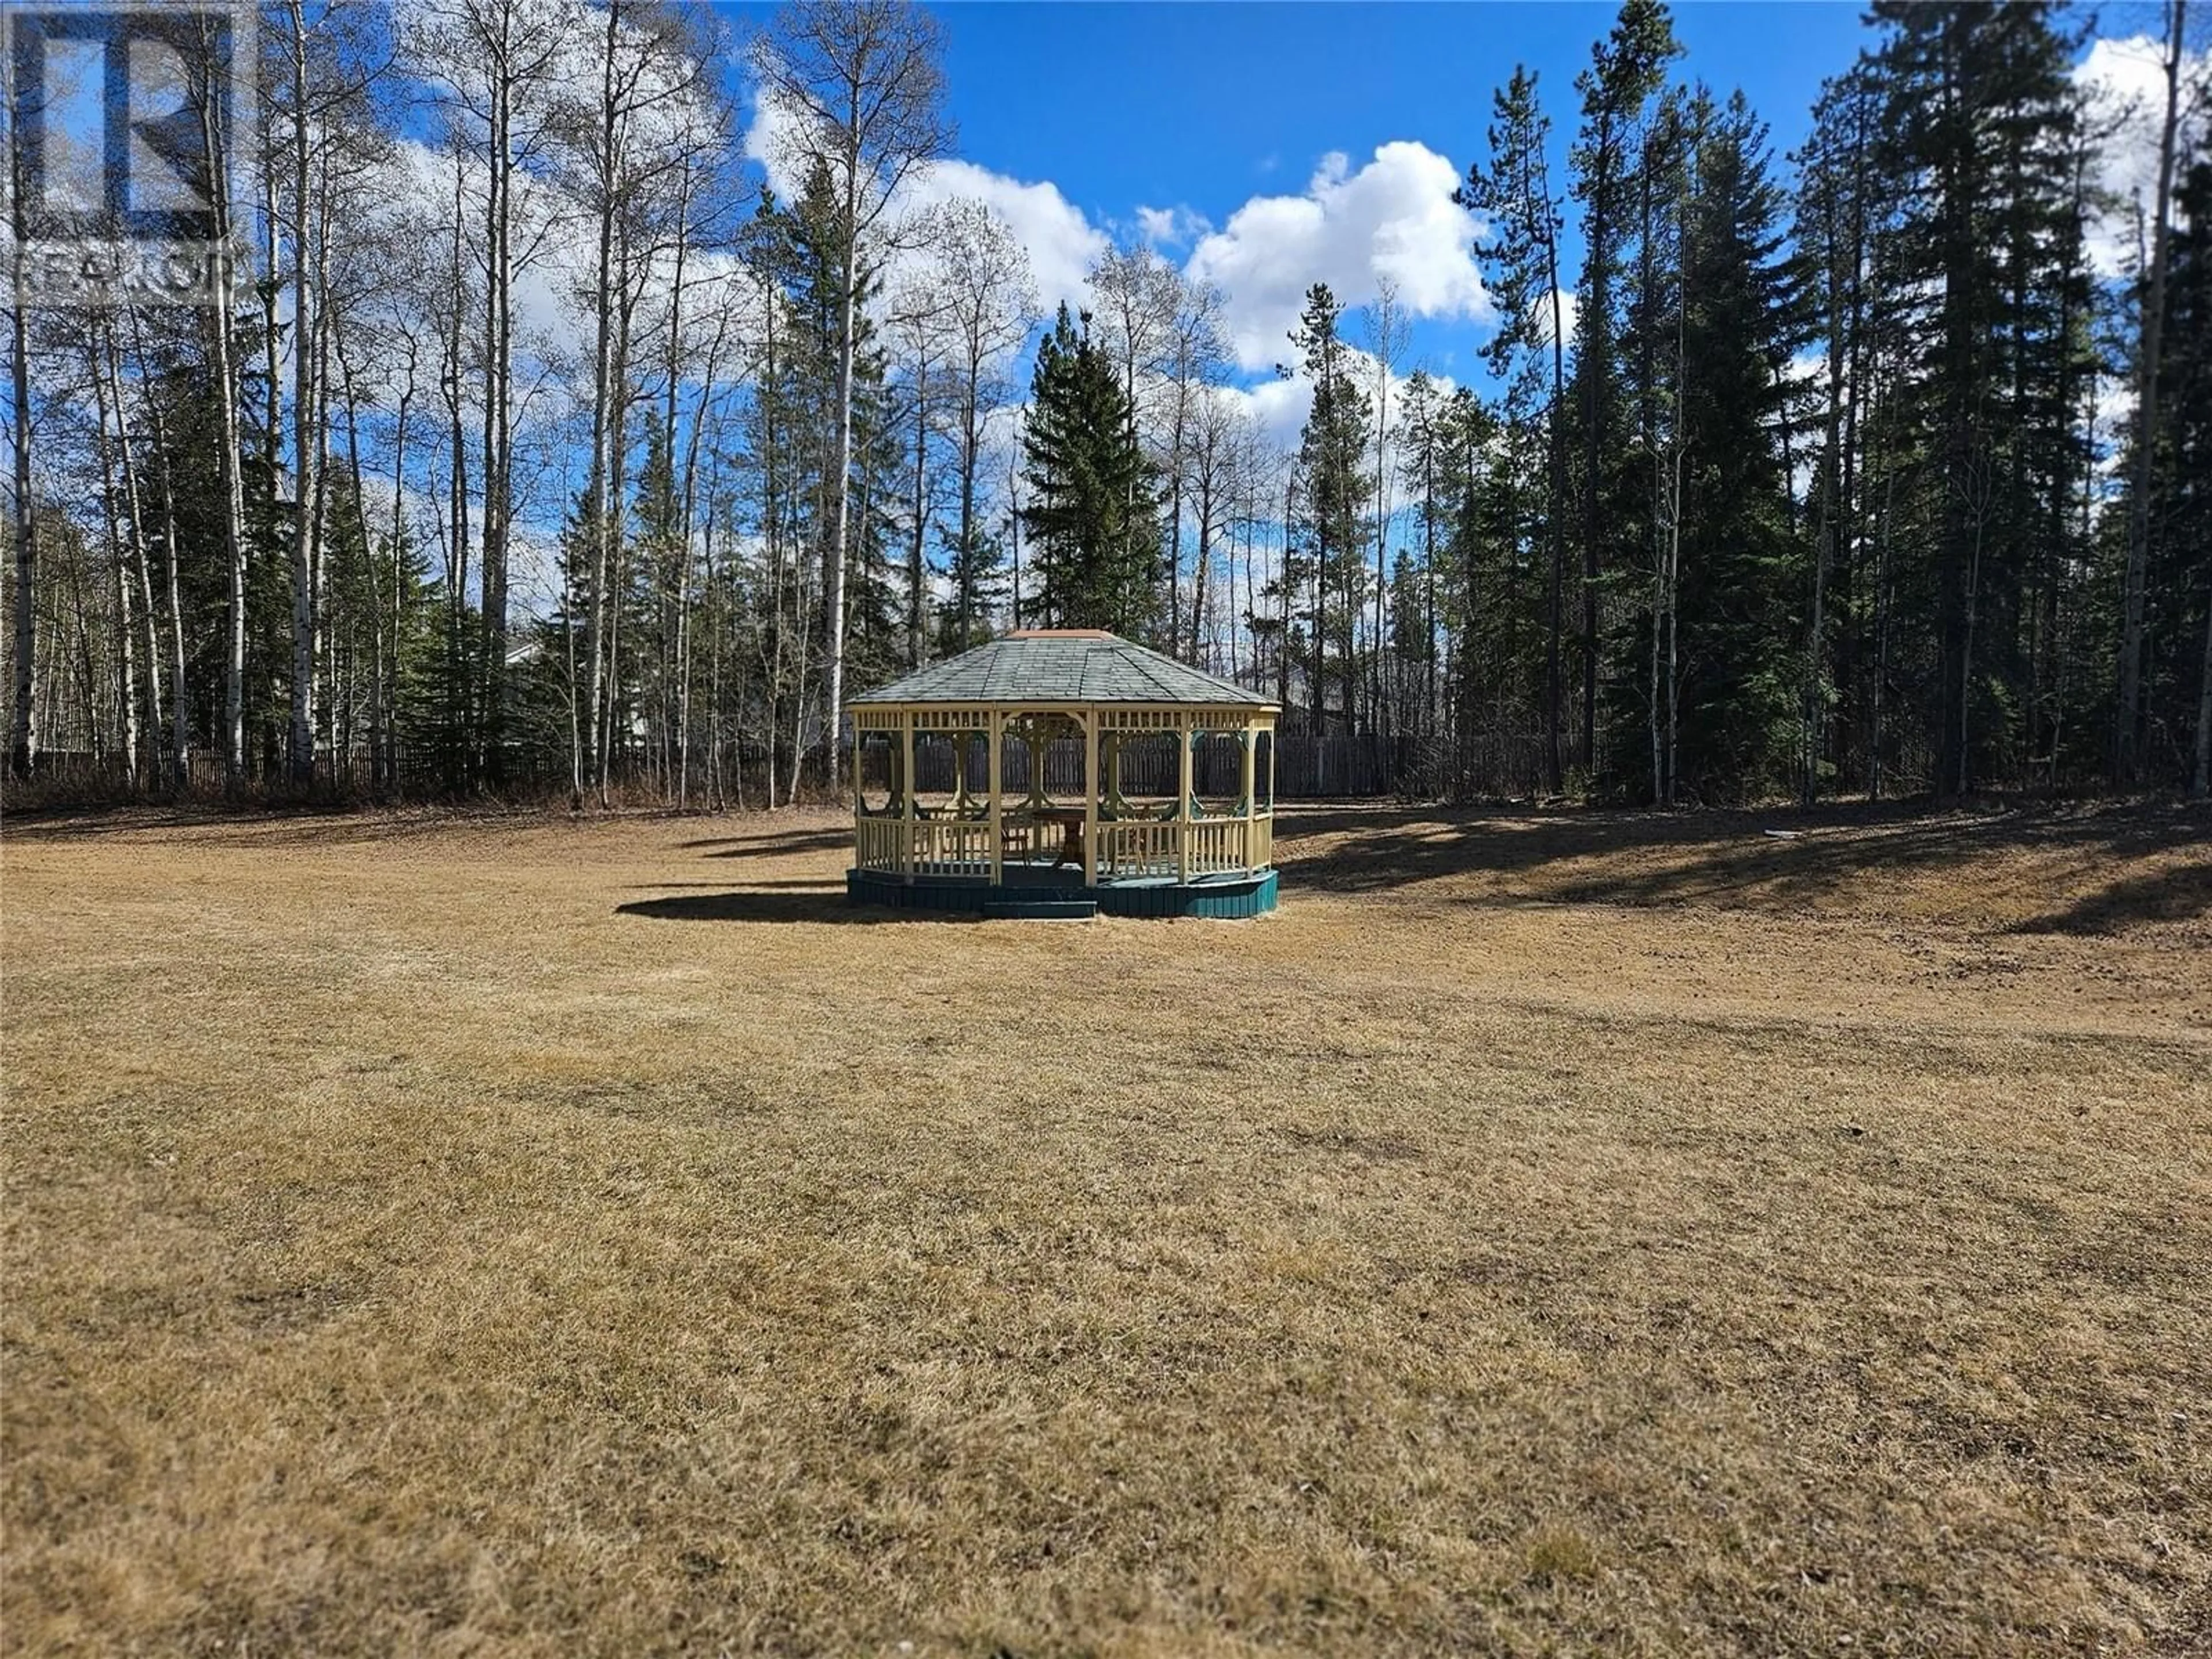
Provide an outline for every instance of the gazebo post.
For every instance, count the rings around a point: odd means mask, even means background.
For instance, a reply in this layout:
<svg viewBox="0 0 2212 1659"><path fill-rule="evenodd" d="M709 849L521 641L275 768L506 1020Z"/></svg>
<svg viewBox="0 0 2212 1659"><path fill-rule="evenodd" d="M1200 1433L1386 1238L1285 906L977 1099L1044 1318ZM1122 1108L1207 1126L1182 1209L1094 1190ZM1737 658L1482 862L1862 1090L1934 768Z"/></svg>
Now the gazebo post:
<svg viewBox="0 0 2212 1659"><path fill-rule="evenodd" d="M991 884L995 887L1002 884L1001 781L1003 728L1003 713L994 708L988 714L988 738L989 745L987 772L988 796L989 866Z"/></svg>
<svg viewBox="0 0 2212 1659"><path fill-rule="evenodd" d="M1179 782L1176 811L1179 884L1187 885L1190 879L1190 808L1194 781L1191 716L1179 712L1175 717L1179 755Z"/></svg>
<svg viewBox="0 0 2212 1659"><path fill-rule="evenodd" d="M1097 885L1097 840L1098 826L1098 786L1097 757L1100 733L1099 712L1094 708L1086 708L1079 714L1083 726L1085 757L1083 782L1085 796L1084 847L1084 884L1087 890Z"/></svg>
<svg viewBox="0 0 2212 1659"><path fill-rule="evenodd" d="M1241 785L1244 818L1243 860L1247 872L1254 868L1253 854L1255 839L1255 794L1257 721L1249 718L1244 730L1241 768Z"/></svg>
<svg viewBox="0 0 2212 1659"><path fill-rule="evenodd" d="M902 712L901 721L902 782L902 823L901 866L902 882L912 886L915 872L914 836L915 819L915 712L910 708Z"/></svg>

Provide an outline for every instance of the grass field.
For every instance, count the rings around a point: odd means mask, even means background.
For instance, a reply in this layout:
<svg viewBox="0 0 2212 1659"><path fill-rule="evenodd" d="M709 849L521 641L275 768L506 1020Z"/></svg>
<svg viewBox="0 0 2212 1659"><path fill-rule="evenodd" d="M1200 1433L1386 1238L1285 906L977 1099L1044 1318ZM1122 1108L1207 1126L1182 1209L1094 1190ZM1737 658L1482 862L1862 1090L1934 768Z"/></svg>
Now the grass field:
<svg viewBox="0 0 2212 1659"><path fill-rule="evenodd" d="M1102 1655L2212 1652L2212 840L2178 812L2056 809L1970 816L1510 817L1316 809L1283 821L1284 908L1260 922L958 923L846 909L839 817L557 823L405 817L18 821L0 844L5 1008L4 1643L9 1652Z"/></svg>

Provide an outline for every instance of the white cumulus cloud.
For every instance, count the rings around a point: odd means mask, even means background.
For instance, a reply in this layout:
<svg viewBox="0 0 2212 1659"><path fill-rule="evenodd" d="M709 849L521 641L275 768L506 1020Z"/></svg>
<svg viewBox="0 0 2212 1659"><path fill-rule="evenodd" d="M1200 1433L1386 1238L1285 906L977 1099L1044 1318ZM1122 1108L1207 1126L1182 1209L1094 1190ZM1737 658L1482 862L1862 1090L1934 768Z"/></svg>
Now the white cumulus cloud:
<svg viewBox="0 0 2212 1659"><path fill-rule="evenodd" d="M1224 295L1231 342L1242 364L1257 369L1289 356L1288 337L1310 283L1326 281L1347 307L1369 302L1384 279L1396 283L1401 303L1415 316L1485 318L1491 309L1474 256L1479 222L1451 200L1458 173L1449 160L1418 142L1397 141L1383 144L1356 172L1340 152L1325 156L1301 195L1255 196L1235 211L1222 228L1201 237L1188 264L1189 275L1216 284Z"/></svg>
<svg viewBox="0 0 2212 1659"><path fill-rule="evenodd" d="M1039 296L1048 313L1064 301L1074 310L1085 303L1087 268L1109 246L1109 238L1050 181L1024 181L966 160L941 161L908 174L887 212L893 222L907 219L954 198L979 199L997 211L1028 254ZM763 167L775 193L785 201L795 200L805 184L786 128L790 116L771 98L757 95L744 143L746 155Z"/></svg>
<svg viewBox="0 0 2212 1659"><path fill-rule="evenodd" d="M933 166L915 179L908 193L916 210L957 198L977 198L998 211L1029 257L1038 294L1048 313L1062 301L1077 309L1085 301L1087 268L1108 248L1109 238L1050 181L1025 182L964 161L949 161Z"/></svg>
<svg viewBox="0 0 2212 1659"><path fill-rule="evenodd" d="M1258 381L1249 386L1224 388L1224 392L1256 427L1267 449L1283 454L1296 449L1311 404L1311 389L1302 379L1279 379Z"/></svg>
<svg viewBox="0 0 2212 1659"><path fill-rule="evenodd" d="M2163 43L2147 36L2096 40L2073 73L2085 94L2093 126L2109 130L2098 151L2099 181L2112 195L2112 207L2091 217L2087 245L2094 264L2105 276L2121 276L2134 270L2138 258L2136 205L2148 216L2156 191L2160 140L2166 99ZM2178 153L2184 157L2203 141L2212 95L2212 51L2200 51L2183 57L2180 106L2183 126Z"/></svg>
<svg viewBox="0 0 2212 1659"><path fill-rule="evenodd" d="M1179 204L1170 208L1157 208L1141 204L1136 209L1135 220L1137 232L1146 243L1157 249L1186 247L1212 229L1209 221L1186 205Z"/></svg>
<svg viewBox="0 0 2212 1659"><path fill-rule="evenodd" d="M1029 255L1029 269L1047 313L1066 300L1069 307L1082 307L1088 294L1083 277L1109 240L1048 179L1034 184L969 161L937 161L907 176L886 214L894 223L958 197L972 197L995 209ZM754 97L751 122L745 128L745 152L768 173L768 185L784 201L796 201L805 184L785 128L791 117L770 97Z"/></svg>
<svg viewBox="0 0 2212 1659"><path fill-rule="evenodd" d="M1135 207L1128 229L1153 247L1190 247L1186 274L1220 289L1230 345L1241 368L1262 373L1292 356L1288 339L1311 283L1327 281L1347 310L1371 302L1385 281L1395 284L1400 306L1413 317L1487 319L1492 310L1473 254L1481 224L1451 200L1458 173L1449 159L1418 143L1399 140L1383 144L1358 168L1339 152L1325 157L1301 195L1258 195L1245 201L1218 229L1188 205ZM972 161L952 159L919 171L907 179L890 216L902 219L953 197L980 198L1000 213L1030 257L1036 287L1048 314L1062 301L1079 311L1090 302L1087 270L1112 244L1109 234L1049 180L1023 180ZM788 198L799 185L780 129L783 117L769 100L756 100L745 152L764 167L777 193ZM1270 434L1296 433L1306 394L1292 382L1248 389L1258 416Z"/></svg>

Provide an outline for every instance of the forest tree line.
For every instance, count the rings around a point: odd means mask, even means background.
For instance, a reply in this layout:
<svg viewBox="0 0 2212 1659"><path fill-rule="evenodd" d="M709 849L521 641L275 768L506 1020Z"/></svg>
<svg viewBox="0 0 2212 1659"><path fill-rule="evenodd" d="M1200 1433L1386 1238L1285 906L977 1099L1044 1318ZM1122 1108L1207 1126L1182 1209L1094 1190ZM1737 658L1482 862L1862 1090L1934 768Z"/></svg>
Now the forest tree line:
<svg viewBox="0 0 2212 1659"><path fill-rule="evenodd" d="M1455 796L1534 792L1668 804L2008 788L2207 788L2212 745L2212 169L2187 0L2162 4L2156 188L2129 204L2101 192L2101 149L2118 142L2071 75L2084 36L2063 8L1876 1L1860 60L1826 82L1804 145L1780 157L1747 100L1698 82L1658 0L1628 0L1570 88L1516 69L1468 116L1462 202L1488 229L1475 250L1496 313L1479 388L1408 359L1406 313L1389 283L1358 307L1316 283L1282 353L1311 401L1295 446L1271 444L1234 372L1219 295L1139 241L1100 255L1082 308L1045 313L1024 246L990 204L916 188L953 151L938 23L925 9L867 0L794 6L744 41L708 7L637 0L263 0L251 118L222 120L211 56L183 52L207 176L234 179L231 304L60 309L13 292L9 773L150 792L212 786L775 805L832 779L848 697L1014 625L1104 626L1271 693L1298 734L1345 734L1387 748L1406 787ZM737 99L756 88L784 193L766 185ZM2094 228L2132 215L2134 250L2117 273L2093 257ZM33 227L12 106L9 217L20 247Z"/></svg>

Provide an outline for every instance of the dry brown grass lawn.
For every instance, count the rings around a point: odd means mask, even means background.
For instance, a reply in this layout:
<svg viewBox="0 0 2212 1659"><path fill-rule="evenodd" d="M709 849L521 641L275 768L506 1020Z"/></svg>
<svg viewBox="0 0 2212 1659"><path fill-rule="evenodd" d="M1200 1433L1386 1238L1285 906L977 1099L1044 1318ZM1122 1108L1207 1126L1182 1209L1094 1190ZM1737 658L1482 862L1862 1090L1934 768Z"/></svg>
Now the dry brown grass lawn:
<svg viewBox="0 0 2212 1659"><path fill-rule="evenodd" d="M1285 822L1285 908L1258 923L906 921L843 908L840 818L497 823L410 817L16 823L0 846L5 979L4 1643L10 1652L1100 1654L2212 1652L2212 854L2203 822L2137 811L1833 818L1778 841L1755 819L1313 811Z"/></svg>

